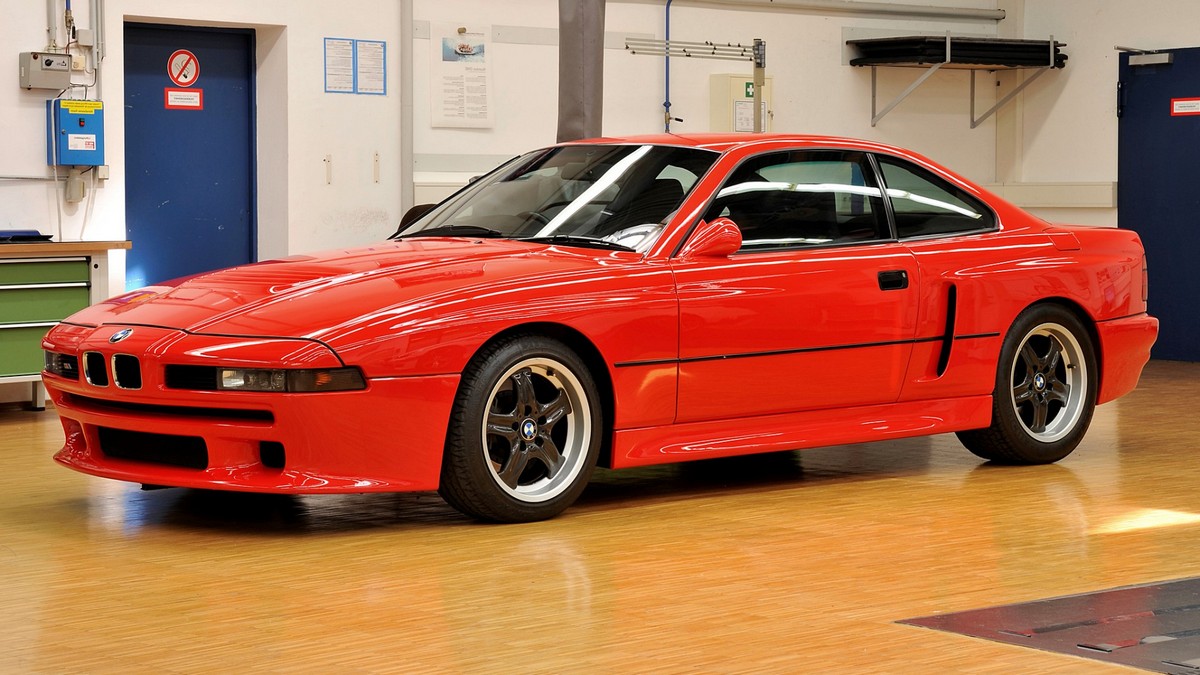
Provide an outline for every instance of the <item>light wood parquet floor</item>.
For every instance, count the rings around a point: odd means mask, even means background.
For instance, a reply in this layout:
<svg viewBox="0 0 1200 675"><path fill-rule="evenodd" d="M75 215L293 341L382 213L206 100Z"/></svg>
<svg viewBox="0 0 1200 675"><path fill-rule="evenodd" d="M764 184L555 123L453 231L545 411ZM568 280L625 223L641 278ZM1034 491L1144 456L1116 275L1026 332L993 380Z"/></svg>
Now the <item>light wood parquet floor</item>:
<svg viewBox="0 0 1200 675"><path fill-rule="evenodd" d="M62 433L53 412L0 411L0 673L695 673L1129 673L1097 662L896 624L900 619L1200 575L1200 364L1152 362L1136 393L1098 409L1091 433L1075 453L1056 466L1018 468L985 466L948 436L622 472L601 472L580 503L555 521L517 526L480 525L465 519L431 494L289 498L176 490L143 492L133 485L78 475L51 462Z"/></svg>

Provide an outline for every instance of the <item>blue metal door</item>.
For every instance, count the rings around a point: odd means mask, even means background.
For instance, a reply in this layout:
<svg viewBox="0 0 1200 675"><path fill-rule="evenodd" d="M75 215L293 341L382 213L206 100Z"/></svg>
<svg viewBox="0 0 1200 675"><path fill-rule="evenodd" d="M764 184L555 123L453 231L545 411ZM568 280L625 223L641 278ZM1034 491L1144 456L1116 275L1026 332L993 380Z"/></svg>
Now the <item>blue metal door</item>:
<svg viewBox="0 0 1200 675"><path fill-rule="evenodd" d="M1120 54L1118 101L1118 226L1137 231L1145 244L1149 267L1149 312L1160 319L1160 333L1151 355L1160 359L1200 361L1200 226L1200 99L1200 48L1168 50L1174 62L1154 65L1130 65L1131 53Z"/></svg>
<svg viewBox="0 0 1200 675"><path fill-rule="evenodd" d="M126 211L127 234L133 245L127 257L127 288L134 288L178 277L252 261L255 257L254 36L249 30L203 29L129 23L125 25L125 101Z"/></svg>

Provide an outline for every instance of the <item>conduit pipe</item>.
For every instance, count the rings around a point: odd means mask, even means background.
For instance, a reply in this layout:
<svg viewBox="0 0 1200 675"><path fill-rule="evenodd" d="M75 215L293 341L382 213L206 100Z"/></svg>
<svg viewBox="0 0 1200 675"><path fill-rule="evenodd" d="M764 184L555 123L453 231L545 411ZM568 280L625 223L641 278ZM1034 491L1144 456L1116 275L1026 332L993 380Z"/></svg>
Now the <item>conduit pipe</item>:
<svg viewBox="0 0 1200 675"><path fill-rule="evenodd" d="M47 43L46 48L49 50L57 50L57 19L56 4L55 0L47 0Z"/></svg>
<svg viewBox="0 0 1200 675"><path fill-rule="evenodd" d="M664 62L664 133L670 133L670 125L672 120L670 96L670 56L669 49L671 37L670 30L670 11L673 0L666 0L665 7L665 31Z"/></svg>
<svg viewBox="0 0 1200 675"><path fill-rule="evenodd" d="M1004 10L992 10L972 8L879 2L871 2L860 0L681 0L684 4L702 6L720 6L735 9L769 9L777 11L800 11L885 16L896 16L982 21L1001 21L1007 16ZM614 0L615 1L635 2L638 0Z"/></svg>

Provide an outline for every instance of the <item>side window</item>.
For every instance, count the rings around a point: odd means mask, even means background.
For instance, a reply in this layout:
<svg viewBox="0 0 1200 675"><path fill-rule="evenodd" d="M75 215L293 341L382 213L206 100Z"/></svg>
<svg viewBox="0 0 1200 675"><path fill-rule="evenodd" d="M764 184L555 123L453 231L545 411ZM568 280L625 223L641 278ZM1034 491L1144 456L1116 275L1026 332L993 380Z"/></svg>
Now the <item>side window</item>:
<svg viewBox="0 0 1200 675"><path fill-rule="evenodd" d="M880 189L875 184L863 153L825 150L804 150L772 153L752 158L737 168L722 188L704 216L707 221L722 216L730 218L742 231L743 247L745 251L863 242L889 238Z"/></svg>
<svg viewBox="0 0 1200 675"><path fill-rule="evenodd" d="M898 159L877 155L889 199L891 198L899 239L932 235L962 233L995 228L995 217L981 202L959 188L923 169Z"/></svg>

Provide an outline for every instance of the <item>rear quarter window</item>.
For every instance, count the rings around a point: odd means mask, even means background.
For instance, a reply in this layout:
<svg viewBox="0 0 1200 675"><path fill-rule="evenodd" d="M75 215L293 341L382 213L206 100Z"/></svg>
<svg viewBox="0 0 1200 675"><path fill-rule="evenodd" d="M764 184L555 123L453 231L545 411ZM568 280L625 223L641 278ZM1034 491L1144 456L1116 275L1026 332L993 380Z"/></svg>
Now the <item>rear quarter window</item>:
<svg viewBox="0 0 1200 675"><path fill-rule="evenodd" d="M941 235L949 235L990 230L996 227L995 215L984 203L960 188L922 168L898 158L877 156L887 194L892 204L899 239Z"/></svg>

